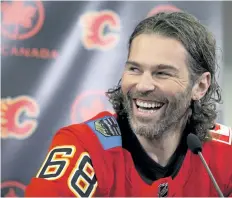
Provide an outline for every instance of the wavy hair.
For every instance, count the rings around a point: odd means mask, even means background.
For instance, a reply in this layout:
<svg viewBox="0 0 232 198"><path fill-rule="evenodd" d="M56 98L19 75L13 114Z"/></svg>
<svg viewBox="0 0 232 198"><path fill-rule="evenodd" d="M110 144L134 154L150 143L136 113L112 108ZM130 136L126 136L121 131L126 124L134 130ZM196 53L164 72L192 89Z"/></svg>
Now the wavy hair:
<svg viewBox="0 0 232 198"><path fill-rule="evenodd" d="M211 83L204 97L199 101L192 100L190 107L192 111L191 116L188 118L187 127L203 141L208 137L208 131L214 127L216 116L217 118L216 103L221 103L221 90L216 79L216 71L218 67L216 59L216 42L212 34L208 31L206 27L199 22L194 16L184 12L175 12L171 13L159 13L142 21L137 25L129 39L129 55L133 39L139 35L144 34L157 34L176 39L183 44L188 53L188 65L191 84L193 85L204 72L209 72L211 75ZM117 86L107 91L106 94L116 113L120 116L125 115L125 110L123 106L123 95L121 89L120 80Z"/></svg>

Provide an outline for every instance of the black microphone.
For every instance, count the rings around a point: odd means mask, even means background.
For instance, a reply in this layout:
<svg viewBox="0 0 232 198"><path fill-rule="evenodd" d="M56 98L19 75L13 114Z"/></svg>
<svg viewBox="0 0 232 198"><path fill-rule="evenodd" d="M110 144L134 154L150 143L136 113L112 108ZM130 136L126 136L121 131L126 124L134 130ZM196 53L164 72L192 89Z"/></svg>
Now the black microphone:
<svg viewBox="0 0 232 198"><path fill-rule="evenodd" d="M200 139L195 135L191 133L190 133L187 138L187 144L189 149L195 154L199 155L200 158L210 177L211 181L212 181L215 188L218 193L218 194L220 197L224 197L224 196L217 183L213 175L204 158L202 154L202 145Z"/></svg>

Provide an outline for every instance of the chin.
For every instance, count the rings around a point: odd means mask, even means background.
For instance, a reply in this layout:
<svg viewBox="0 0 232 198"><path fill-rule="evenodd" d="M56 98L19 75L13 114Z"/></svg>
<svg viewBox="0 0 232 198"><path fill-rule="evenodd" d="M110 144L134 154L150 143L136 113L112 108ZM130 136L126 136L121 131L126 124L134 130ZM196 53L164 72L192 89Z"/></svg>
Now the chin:
<svg viewBox="0 0 232 198"><path fill-rule="evenodd" d="M161 133L161 131L157 130L153 123L142 123L138 121L132 120L131 119L130 124L132 129L135 134L149 139L155 139L153 138L157 136L158 134L158 137Z"/></svg>
<svg viewBox="0 0 232 198"><path fill-rule="evenodd" d="M131 119L130 118L130 123L131 127L135 134L151 140L154 139L158 139L160 138L166 133L171 130L167 130L172 126L172 124L168 124L165 120L158 120L158 121L154 119L149 121L149 123L146 119L146 122L141 122L139 121L135 118Z"/></svg>

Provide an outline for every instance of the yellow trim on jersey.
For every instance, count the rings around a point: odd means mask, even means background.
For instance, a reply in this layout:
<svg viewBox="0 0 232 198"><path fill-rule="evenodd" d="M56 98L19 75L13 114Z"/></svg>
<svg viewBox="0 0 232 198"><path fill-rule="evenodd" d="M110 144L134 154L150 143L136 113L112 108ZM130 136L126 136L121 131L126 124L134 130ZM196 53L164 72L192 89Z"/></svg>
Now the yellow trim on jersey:
<svg viewBox="0 0 232 198"><path fill-rule="evenodd" d="M73 178L75 175L76 171L80 170L79 168L80 164L85 156L87 156L90 160L90 157L88 153L87 152L83 152L80 156L78 160L69 177L67 182L69 189L73 192L76 197L81 197L76 190L72 187L71 182ZM80 190L84 193L86 192L90 185L86 180L80 175L76 182L75 183ZM94 169L91 164L87 163L86 163L81 171L82 172L92 180L95 175ZM97 180L96 182L93 187L93 188L88 197L92 197L95 192L98 185L98 184ZM90 167L92 171L92 172L91 176L87 171L85 171L87 167ZM81 181L89 185L87 185L83 188L80 184Z"/></svg>
<svg viewBox="0 0 232 198"><path fill-rule="evenodd" d="M76 147L72 145L65 145L61 146L57 146L50 150L50 151L47 155L47 156L38 172L36 176L38 178L41 173L42 170L48 161L49 157L51 157L50 155L52 154L52 158L51 158L50 162L65 162L65 164L60 174L54 177L45 178L43 179L50 180L54 180L58 179L63 176L70 163L70 157L71 159L74 155L76 151ZM60 166L61 165L49 165L51 166L47 166L45 171L44 175L47 175L56 173ZM55 151L54 150L60 149L64 149L66 148L71 149L71 153L69 154L68 154L65 152L58 151L54 153L53 154L51 153ZM48 169L54 168L55 166L55 170L51 171ZM57 155L61 155L61 157L57 158Z"/></svg>

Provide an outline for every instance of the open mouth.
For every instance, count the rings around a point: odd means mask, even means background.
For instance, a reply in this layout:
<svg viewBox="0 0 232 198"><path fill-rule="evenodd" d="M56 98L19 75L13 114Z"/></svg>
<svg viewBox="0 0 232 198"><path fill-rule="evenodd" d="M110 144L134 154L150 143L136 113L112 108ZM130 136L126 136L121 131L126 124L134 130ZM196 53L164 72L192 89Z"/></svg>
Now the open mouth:
<svg viewBox="0 0 232 198"><path fill-rule="evenodd" d="M139 111L137 112L145 113L149 113L151 114L156 112L162 108L164 104L165 103L153 101L146 101L138 99L134 99L134 103L137 108L135 108Z"/></svg>

